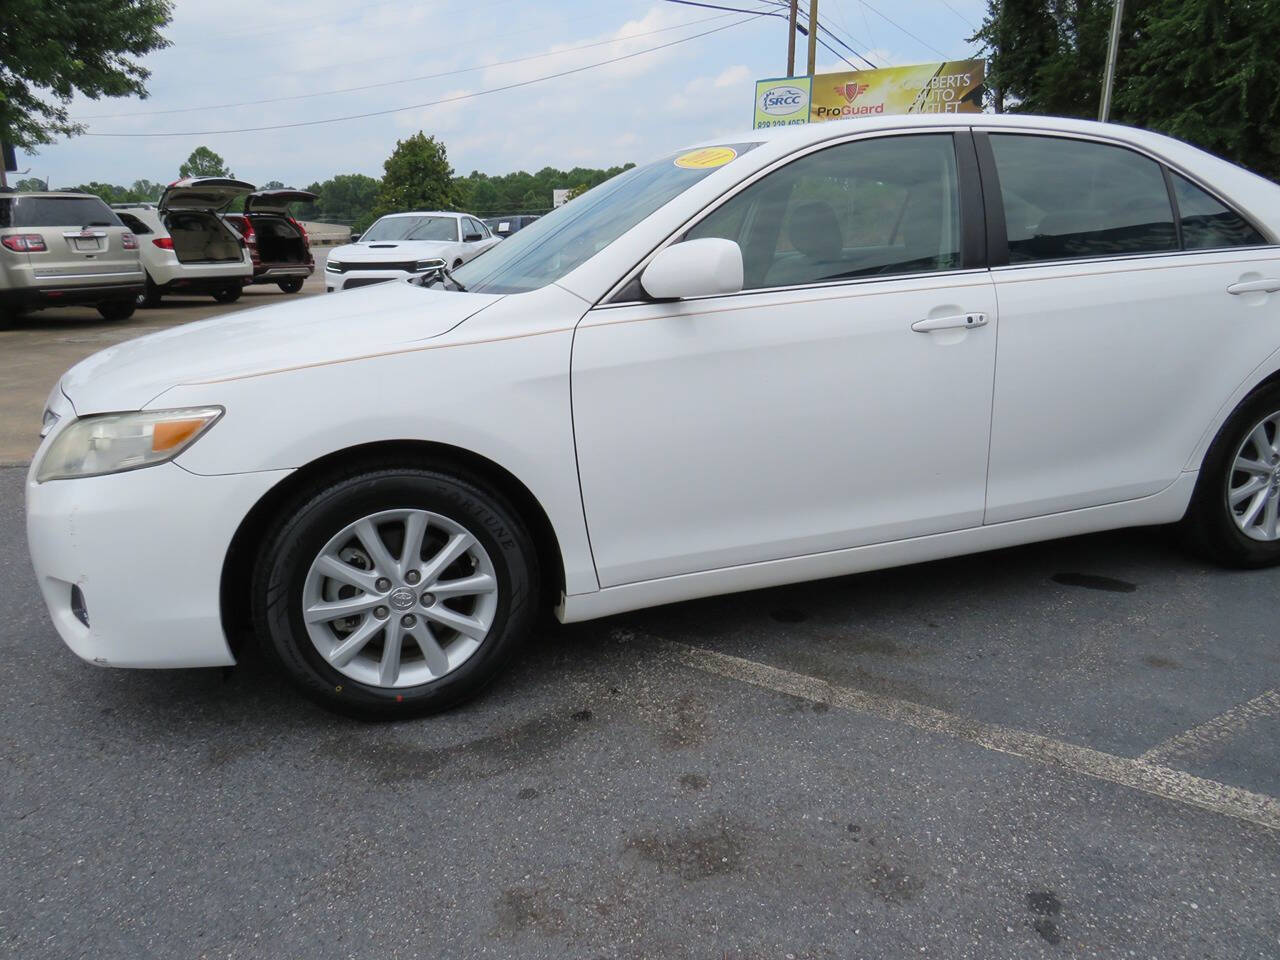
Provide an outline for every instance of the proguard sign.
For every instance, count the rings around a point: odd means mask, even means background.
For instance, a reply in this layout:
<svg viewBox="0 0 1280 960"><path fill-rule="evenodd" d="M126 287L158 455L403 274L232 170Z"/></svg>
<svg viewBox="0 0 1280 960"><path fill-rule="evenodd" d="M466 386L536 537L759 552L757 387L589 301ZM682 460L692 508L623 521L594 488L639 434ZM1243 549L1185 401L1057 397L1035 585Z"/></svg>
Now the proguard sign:
<svg viewBox="0 0 1280 960"><path fill-rule="evenodd" d="M815 122L881 114L932 113L981 113L985 63L981 60L941 62L802 77L758 81L756 85L755 128L810 121ZM801 100L808 104L802 113Z"/></svg>

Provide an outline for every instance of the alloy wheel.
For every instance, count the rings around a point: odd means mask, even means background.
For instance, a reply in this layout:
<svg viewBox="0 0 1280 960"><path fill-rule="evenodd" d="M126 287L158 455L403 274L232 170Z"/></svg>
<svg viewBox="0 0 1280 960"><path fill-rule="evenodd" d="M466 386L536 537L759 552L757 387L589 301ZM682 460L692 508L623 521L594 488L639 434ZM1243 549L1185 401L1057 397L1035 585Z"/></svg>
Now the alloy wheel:
<svg viewBox="0 0 1280 960"><path fill-rule="evenodd" d="M397 509L375 513L348 524L329 540L310 565L302 591L302 615L310 640L321 656L338 672L361 683L382 688L411 687L437 680L459 668L485 642L495 621L500 591L491 558L476 537L463 526L444 516L422 509Z"/></svg>
<svg viewBox="0 0 1280 960"><path fill-rule="evenodd" d="M1232 460L1227 483L1227 504L1238 529L1251 539L1262 541L1280 540L1280 411L1276 411L1261 420L1249 431Z"/></svg>

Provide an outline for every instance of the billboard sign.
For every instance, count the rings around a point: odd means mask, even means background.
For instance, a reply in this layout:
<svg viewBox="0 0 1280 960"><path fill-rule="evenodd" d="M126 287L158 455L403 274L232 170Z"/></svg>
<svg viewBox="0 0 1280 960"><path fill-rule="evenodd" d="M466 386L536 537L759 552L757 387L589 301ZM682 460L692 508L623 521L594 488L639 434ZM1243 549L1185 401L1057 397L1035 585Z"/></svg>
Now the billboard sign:
<svg viewBox="0 0 1280 960"><path fill-rule="evenodd" d="M981 113L985 62L980 59L932 63L818 75L811 77L773 79L757 81L754 126L758 128L806 122L816 122L884 114L935 113Z"/></svg>

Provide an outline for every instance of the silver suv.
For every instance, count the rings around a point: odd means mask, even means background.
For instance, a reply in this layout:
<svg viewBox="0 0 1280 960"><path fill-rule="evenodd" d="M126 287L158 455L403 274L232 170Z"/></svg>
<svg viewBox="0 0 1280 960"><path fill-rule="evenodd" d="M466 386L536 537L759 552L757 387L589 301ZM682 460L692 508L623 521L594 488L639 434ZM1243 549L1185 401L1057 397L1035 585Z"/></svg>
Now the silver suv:
<svg viewBox="0 0 1280 960"><path fill-rule="evenodd" d="M106 320L124 320L134 313L136 296L144 290L145 275L139 260L138 241L102 199L88 194L56 192L38 193L0 193L0 326L23 312L54 306L93 304Z"/></svg>

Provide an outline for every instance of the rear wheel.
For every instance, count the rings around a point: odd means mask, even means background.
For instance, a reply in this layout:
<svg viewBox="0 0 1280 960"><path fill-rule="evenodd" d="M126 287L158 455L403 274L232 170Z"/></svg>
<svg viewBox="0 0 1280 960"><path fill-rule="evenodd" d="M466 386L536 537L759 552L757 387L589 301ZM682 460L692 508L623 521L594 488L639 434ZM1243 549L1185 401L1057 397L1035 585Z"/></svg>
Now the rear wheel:
<svg viewBox="0 0 1280 960"><path fill-rule="evenodd" d="M1262 567L1280 562L1280 386L1274 385L1254 391L1230 416L1211 445L1200 470L1192 503L1180 527L1185 539L1196 552L1217 563L1234 567Z"/></svg>
<svg viewBox="0 0 1280 960"><path fill-rule="evenodd" d="M474 696L501 671L531 627L537 593L536 555L525 527L504 501L460 478L422 469L390 468L357 473L301 499L269 537L254 570L253 603L255 627L292 679L311 697L332 708L362 716L397 717L444 710Z"/></svg>
<svg viewBox="0 0 1280 960"><path fill-rule="evenodd" d="M104 319L111 321L122 321L128 319L135 313L136 303L132 300L116 300L103 302L97 305L97 310Z"/></svg>
<svg viewBox="0 0 1280 960"><path fill-rule="evenodd" d="M220 303L231 303L236 301L241 297L242 291L242 287L241 286L230 287L220 290L213 294L215 300Z"/></svg>
<svg viewBox="0 0 1280 960"><path fill-rule="evenodd" d="M290 294L299 292L303 286L303 279L290 279L277 282L279 287L284 292Z"/></svg>
<svg viewBox="0 0 1280 960"><path fill-rule="evenodd" d="M136 296L136 306L140 308L153 308L160 305L162 298L159 288L148 275L145 284L145 289Z"/></svg>

